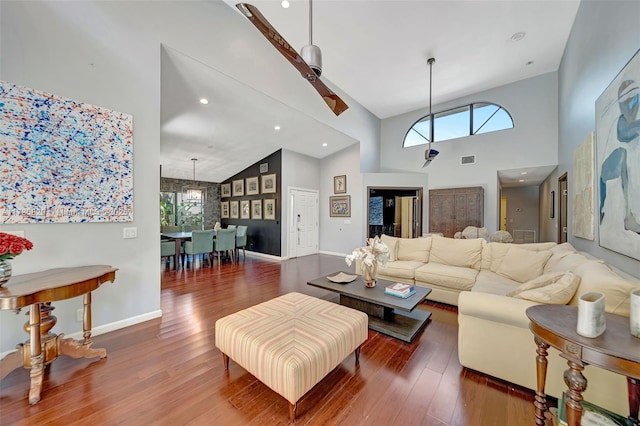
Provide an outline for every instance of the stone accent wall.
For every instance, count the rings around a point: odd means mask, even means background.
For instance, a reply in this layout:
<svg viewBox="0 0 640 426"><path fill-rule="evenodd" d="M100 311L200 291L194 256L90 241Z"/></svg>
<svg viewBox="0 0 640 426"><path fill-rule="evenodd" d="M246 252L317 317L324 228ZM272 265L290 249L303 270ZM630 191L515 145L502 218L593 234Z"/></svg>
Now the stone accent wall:
<svg viewBox="0 0 640 426"><path fill-rule="evenodd" d="M204 204L204 216L203 221L204 225L204 229L212 229L216 221L220 222L220 184L211 182L187 180L161 177L160 186L160 192L181 192L185 186L194 185L202 187L206 187L206 196Z"/></svg>

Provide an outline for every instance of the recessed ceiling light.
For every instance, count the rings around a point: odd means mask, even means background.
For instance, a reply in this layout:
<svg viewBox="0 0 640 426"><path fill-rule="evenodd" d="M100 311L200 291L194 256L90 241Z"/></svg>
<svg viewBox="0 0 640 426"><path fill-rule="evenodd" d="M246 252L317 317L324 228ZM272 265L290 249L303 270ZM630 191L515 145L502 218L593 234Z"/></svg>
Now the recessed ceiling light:
<svg viewBox="0 0 640 426"><path fill-rule="evenodd" d="M202 104L205 105L209 103L209 102L206 98L202 98L198 101Z"/></svg>
<svg viewBox="0 0 640 426"><path fill-rule="evenodd" d="M274 130L279 130L282 128L278 125L275 125L274 128Z"/></svg>
<svg viewBox="0 0 640 426"><path fill-rule="evenodd" d="M327 147L328 146L328 142L327 144L326 142L322 144L323 147Z"/></svg>
<svg viewBox="0 0 640 426"><path fill-rule="evenodd" d="M513 34L510 39L511 41L516 42L520 41L525 37L526 33L524 32L517 32Z"/></svg>
<svg viewBox="0 0 640 426"><path fill-rule="evenodd" d="M284 0L281 2L281 6L286 9L287 7L288 9L290 5L289 1L285 0Z"/></svg>
<svg viewBox="0 0 640 426"><path fill-rule="evenodd" d="M519 182L525 182L525 180L524 179L520 179Z"/></svg>
<svg viewBox="0 0 640 426"><path fill-rule="evenodd" d="M526 175L528 173L525 171L520 173L523 175Z"/></svg>

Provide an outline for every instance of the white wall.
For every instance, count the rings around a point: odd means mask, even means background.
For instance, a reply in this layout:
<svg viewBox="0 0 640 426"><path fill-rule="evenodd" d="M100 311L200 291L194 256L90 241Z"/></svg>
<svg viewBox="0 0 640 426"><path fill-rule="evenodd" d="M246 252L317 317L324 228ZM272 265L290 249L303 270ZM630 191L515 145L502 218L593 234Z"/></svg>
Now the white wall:
<svg viewBox="0 0 640 426"><path fill-rule="evenodd" d="M579 8L559 70L559 105L560 109L559 124L559 176L568 171L569 192L568 203L568 241L578 249L588 252L635 276L640 276L640 262L601 247L598 242L598 220L596 220L596 229L594 242L574 237L572 233L572 204L573 152L589 133L595 130L595 101L634 54L640 46L640 26L637 21L640 14L640 1L583 1Z"/></svg>
<svg viewBox="0 0 640 426"><path fill-rule="evenodd" d="M381 171L395 171L425 173L429 175L429 188L480 186L484 187L484 225L491 233L499 229L499 218L498 214L499 198L497 170L504 170L557 164L557 73L549 73L544 75L503 86L444 104L435 106L431 109L435 112L474 102L492 102L500 105L510 112L514 121L514 129L441 142L432 146L441 152L430 165L423 169L425 146L402 149L402 143L405 133L415 121L428 113L427 109L420 110L383 120L381 138ZM460 166L460 156L476 154L476 164Z"/></svg>
<svg viewBox="0 0 640 426"><path fill-rule="evenodd" d="M320 160L284 149L282 151L282 189L281 230L281 257L285 258L289 257L288 245L289 228L290 224L289 211L291 207L289 200L289 188L299 188L316 190L320 191Z"/></svg>
<svg viewBox="0 0 640 426"><path fill-rule="evenodd" d="M24 230L35 245L35 249L14 260L14 273L21 274L53 267L102 263L112 264L120 269L115 285L108 284L96 291L94 302L94 329L128 320L137 321L160 313L160 288L158 230L160 91L160 44L164 43L327 124L360 141L365 153L356 157L355 169L376 170L379 165L379 120L324 79L351 107L338 118L319 101L315 92L294 69L266 44L264 39L239 12L218 0L209 1L120 2L88 1L0 2L1 78L7 81L131 114L134 118L134 223L125 225L138 227L138 239L126 240L121 239L123 224L69 224L2 226L0 230ZM21 328L25 318L3 311L0 315L0 353L12 349L27 337ZM72 333L82 328L74 319L82 301L74 299L57 304L58 324L54 331ZM256 72L256 64L260 64L260 72Z"/></svg>
<svg viewBox="0 0 640 426"><path fill-rule="evenodd" d="M502 196L506 197L507 201L507 231L513 235L515 230L532 230L536 232L536 241L541 241L538 225L539 225L539 186L530 186L510 188L502 188Z"/></svg>
<svg viewBox="0 0 640 426"><path fill-rule="evenodd" d="M558 201L559 197L558 188L558 180L559 176L556 168L539 187L539 198L540 202L539 207L539 215L540 221L539 226L540 232L539 241L544 242L558 242L558 216L559 212L558 207ZM554 191L554 217L550 218L551 198L551 191Z"/></svg>

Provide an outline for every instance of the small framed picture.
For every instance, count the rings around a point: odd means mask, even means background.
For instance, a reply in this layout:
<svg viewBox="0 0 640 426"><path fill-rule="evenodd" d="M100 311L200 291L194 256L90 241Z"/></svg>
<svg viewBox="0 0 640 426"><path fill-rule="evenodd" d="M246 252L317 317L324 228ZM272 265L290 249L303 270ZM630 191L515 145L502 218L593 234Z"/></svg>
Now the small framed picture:
<svg viewBox="0 0 640 426"><path fill-rule="evenodd" d="M276 206L275 208L276 199L264 199L264 219L267 220L275 220L276 218L276 210L275 212Z"/></svg>
<svg viewBox="0 0 640 426"><path fill-rule="evenodd" d="M262 194L269 193L276 193L276 175L274 172L273 174L263 175L261 178L262 185L261 188L261 192Z"/></svg>
<svg viewBox="0 0 640 426"><path fill-rule="evenodd" d="M232 196L243 196L244 194L244 179L239 179L241 180L235 180L233 181L232 192Z"/></svg>
<svg viewBox="0 0 640 426"><path fill-rule="evenodd" d="M259 194L258 177L256 176L257 177L246 178L246 195L255 195Z"/></svg>
<svg viewBox="0 0 640 426"><path fill-rule="evenodd" d="M337 194L347 193L346 186L346 175L341 175L339 176L334 176L334 193Z"/></svg>
<svg viewBox="0 0 640 426"><path fill-rule="evenodd" d="M351 217L350 208L350 198L349 194L344 196L329 196L330 206L330 217Z"/></svg>
<svg viewBox="0 0 640 426"><path fill-rule="evenodd" d="M221 209L221 218L229 218L229 202L227 201L220 203Z"/></svg>
<svg viewBox="0 0 640 426"><path fill-rule="evenodd" d="M221 184L220 190L221 196L221 198L231 197L231 184L229 183L224 183L226 184Z"/></svg>
<svg viewBox="0 0 640 426"><path fill-rule="evenodd" d="M250 201L248 200L241 200L240 203L240 218L243 219L250 219Z"/></svg>
<svg viewBox="0 0 640 426"><path fill-rule="evenodd" d="M262 219L262 200L258 199L256 200L251 200L251 218L254 219Z"/></svg>
<svg viewBox="0 0 640 426"><path fill-rule="evenodd" d="M230 218L239 218L239 201L230 201Z"/></svg>

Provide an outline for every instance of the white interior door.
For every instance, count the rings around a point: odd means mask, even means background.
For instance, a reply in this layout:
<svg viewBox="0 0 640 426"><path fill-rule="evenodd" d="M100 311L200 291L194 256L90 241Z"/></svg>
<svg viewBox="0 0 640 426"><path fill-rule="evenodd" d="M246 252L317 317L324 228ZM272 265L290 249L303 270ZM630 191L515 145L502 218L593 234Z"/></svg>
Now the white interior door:
<svg viewBox="0 0 640 426"><path fill-rule="evenodd" d="M318 252L319 226L318 220L319 216L319 195L317 191L300 189L290 189L291 211L291 222L290 257L299 257L317 253Z"/></svg>

